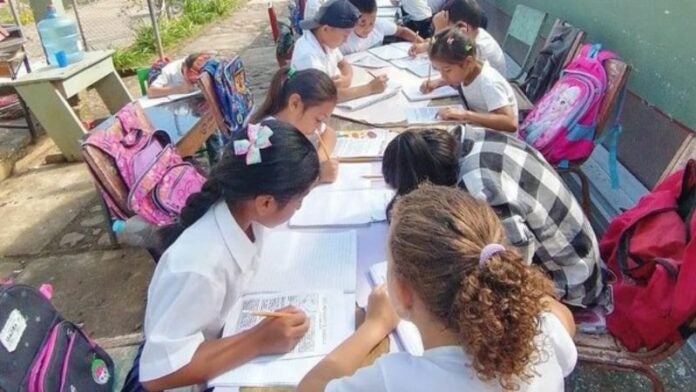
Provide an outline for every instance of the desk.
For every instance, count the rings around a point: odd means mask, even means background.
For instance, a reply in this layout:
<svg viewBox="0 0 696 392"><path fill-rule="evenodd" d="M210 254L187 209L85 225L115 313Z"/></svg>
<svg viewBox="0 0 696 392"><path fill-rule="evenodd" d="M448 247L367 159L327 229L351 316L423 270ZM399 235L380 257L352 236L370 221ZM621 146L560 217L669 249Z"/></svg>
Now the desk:
<svg viewBox="0 0 696 392"><path fill-rule="evenodd" d="M132 101L132 97L115 70L111 58L113 51L95 51L85 53L84 59L78 63L72 64L64 68L45 67L11 81L1 84L14 87L49 135L67 159L72 161L80 159L80 139L88 131L84 126L68 102L69 98L90 87L95 88L109 110L113 114L126 104Z"/></svg>

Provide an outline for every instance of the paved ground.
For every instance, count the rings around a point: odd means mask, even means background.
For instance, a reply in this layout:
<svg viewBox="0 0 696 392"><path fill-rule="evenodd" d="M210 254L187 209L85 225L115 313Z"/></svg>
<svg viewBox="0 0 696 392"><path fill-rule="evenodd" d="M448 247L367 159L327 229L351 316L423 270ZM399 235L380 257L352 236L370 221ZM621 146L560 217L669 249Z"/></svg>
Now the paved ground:
<svg viewBox="0 0 696 392"><path fill-rule="evenodd" d="M0 278L11 278L32 284L50 282L54 285L56 306L71 320L82 322L89 333L106 343L118 366L118 375L122 377L130 366L141 331L147 285L155 265L146 252L131 248L115 249L109 244L92 181L83 164L43 165L45 156L58 152L51 141L43 137L36 146L30 146L30 154L17 163L14 176L0 183L0 212L4 229L0 231ZM202 49L214 49L225 55L240 54L244 60L251 85L257 99L261 99L273 73L277 69L266 14L267 1L254 0L247 3L231 16L207 29L204 35L186 42L174 57ZM646 379L634 374L606 372L580 366L567 381L567 390L574 391L647 391L651 388ZM696 379L695 361L691 350L685 349L655 368L663 375L668 391L694 390ZM84 116L98 119L106 113L90 94L87 99L90 105ZM131 78L125 81L135 96L139 96L137 83ZM275 2L276 8L284 14L285 3Z"/></svg>

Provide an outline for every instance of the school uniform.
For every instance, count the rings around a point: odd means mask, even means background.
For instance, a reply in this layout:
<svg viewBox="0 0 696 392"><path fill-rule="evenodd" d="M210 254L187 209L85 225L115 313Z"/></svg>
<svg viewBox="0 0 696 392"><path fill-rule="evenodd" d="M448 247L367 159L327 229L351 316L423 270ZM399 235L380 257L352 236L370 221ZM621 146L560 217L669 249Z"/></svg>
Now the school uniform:
<svg viewBox="0 0 696 392"><path fill-rule="evenodd" d="M140 361L140 381L153 380L175 372L189 363L201 343L220 338L228 314L233 305L242 295L246 286L258 268L259 256L263 240L263 229L260 225L251 224L255 241L251 241L245 232L239 227L226 204L222 200L209 209L204 216L184 231L178 239L164 253L157 266L148 291L148 301L144 323L145 343ZM203 391L204 385L175 389L177 391Z"/></svg>
<svg viewBox="0 0 696 392"><path fill-rule="evenodd" d="M462 391L504 391L497 378L488 382L480 380L471 365L472 359L461 346L443 346L426 350L422 356L414 356L404 352L385 355L377 360L372 366L360 369L354 375L333 380L326 387L325 392L356 392L360 391L381 392ZM571 373L577 361L577 351L572 339L558 318L553 314L545 312L540 315L541 332L536 338L537 347L545 351L540 357L544 361L534 366L535 375L528 383L520 383L520 391L533 392L562 391L564 387L563 378Z"/></svg>
<svg viewBox="0 0 696 392"><path fill-rule="evenodd" d="M506 75L506 62L504 53L501 47L498 43L485 29L480 27L477 34L475 41L478 53L478 57L489 62L488 63L502 75Z"/></svg>
<svg viewBox="0 0 696 392"><path fill-rule="evenodd" d="M404 25L410 29L416 32L423 38L429 38L432 34L432 29L431 22L433 13L429 5L428 0L401 0L401 6L404 16L405 21Z"/></svg>
<svg viewBox="0 0 696 392"><path fill-rule="evenodd" d="M185 77L182 72L185 59L181 59L170 62L162 68L160 73L150 85L161 88L166 87L182 85L186 83Z"/></svg>
<svg viewBox="0 0 696 392"><path fill-rule="evenodd" d="M373 30L364 38L360 37L353 31L351 32L346 41L340 48L341 52L345 55L367 50L371 48L382 44L385 36L391 36L396 34L398 27L394 22L382 19L376 19Z"/></svg>
<svg viewBox="0 0 696 392"><path fill-rule="evenodd" d="M428 0L428 4L431 10L431 13L434 15L443 10L444 7L447 2L447 0Z"/></svg>
<svg viewBox="0 0 696 392"><path fill-rule="evenodd" d="M482 113L489 113L506 106L511 106L516 118L518 114L518 106L514 92L508 81L485 60L480 73L469 85L460 84L460 95L466 108L472 111Z"/></svg>
<svg viewBox="0 0 696 392"><path fill-rule="evenodd" d="M322 5L327 1L325 0L307 0L305 3L303 18L304 19L310 19L314 17L314 16Z"/></svg>
<svg viewBox="0 0 696 392"><path fill-rule="evenodd" d="M291 66L296 70L301 70L315 68L325 73L331 77L340 76L341 73L338 67L338 63L343 60L343 56L338 48L331 49L321 45L314 34L311 30L305 30L303 34L295 44L291 62Z"/></svg>
<svg viewBox="0 0 696 392"><path fill-rule="evenodd" d="M596 236L580 205L554 169L546 161L540 153L516 137L499 132L471 127L458 126L454 129L462 132L462 152L459 160L460 172L460 186L473 196L490 204L500 217L511 244L521 248L531 248L532 262L542 267L553 279L557 295L566 303L578 306L590 305L596 302L603 289L601 262Z"/></svg>

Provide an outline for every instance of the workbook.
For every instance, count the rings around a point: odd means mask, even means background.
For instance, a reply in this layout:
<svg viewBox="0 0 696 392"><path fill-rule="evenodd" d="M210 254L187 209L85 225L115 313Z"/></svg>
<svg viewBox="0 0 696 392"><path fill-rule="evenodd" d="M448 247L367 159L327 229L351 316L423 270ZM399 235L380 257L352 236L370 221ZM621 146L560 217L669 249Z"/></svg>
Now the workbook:
<svg viewBox="0 0 696 392"><path fill-rule="evenodd" d="M418 101L436 99L454 97L458 96L458 92L450 86L443 86L436 89L427 94L422 93L420 89L420 85L412 84L413 85L404 86L402 90L404 94L409 101Z"/></svg>
<svg viewBox="0 0 696 392"><path fill-rule="evenodd" d="M303 205L293 216L289 222L289 227L330 227L353 226L362 226L386 220L386 208L394 195L394 190L388 189L331 190L327 187L326 190L313 190L303 201Z"/></svg>
<svg viewBox="0 0 696 392"><path fill-rule="evenodd" d="M303 376L324 356L355 331L355 296L357 261L357 235L355 231L328 232L297 232L277 228L266 233L257 271L243 296L233 307L226 321L222 336L230 336L252 327L262 321L263 317L252 315L249 311L275 311L290 304L302 309L310 319L310 330L291 352L281 355L259 357L248 363L214 378L209 385L222 387L297 385Z"/></svg>
<svg viewBox="0 0 696 392"><path fill-rule="evenodd" d="M399 347L398 348L402 351L410 352L410 354L419 356L423 354L424 350L421 336L415 324L405 320L401 320L394 331L394 339ZM375 286L386 283L387 271L387 262L382 262L373 265L369 270L369 277L372 285Z"/></svg>
<svg viewBox="0 0 696 392"><path fill-rule="evenodd" d="M344 102L338 103L336 107L346 110L353 111L361 109L380 102L388 99L394 96L399 93L400 89L399 87L388 87L384 92L363 97Z"/></svg>
<svg viewBox="0 0 696 392"><path fill-rule="evenodd" d="M375 128L366 130L356 131L337 131L337 140L333 155L341 161L362 161L379 160L383 157L385 148L388 144L397 134L388 130Z"/></svg>

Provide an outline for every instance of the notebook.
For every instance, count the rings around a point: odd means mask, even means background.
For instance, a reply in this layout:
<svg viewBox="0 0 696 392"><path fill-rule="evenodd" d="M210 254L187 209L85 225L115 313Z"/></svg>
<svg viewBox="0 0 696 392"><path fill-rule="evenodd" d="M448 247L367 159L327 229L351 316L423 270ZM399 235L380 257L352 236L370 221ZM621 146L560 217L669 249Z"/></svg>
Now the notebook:
<svg viewBox="0 0 696 392"><path fill-rule="evenodd" d="M415 324L405 320L401 320L397 326L393 334L394 340L399 346L400 350L405 351L413 355L422 356L424 349L421 336ZM369 270L369 277L373 286L377 286L386 282L387 270L387 262L382 262L373 265Z"/></svg>
<svg viewBox="0 0 696 392"><path fill-rule="evenodd" d="M297 232L284 229L270 230L265 238L257 273L249 284L245 295L234 305L225 325L223 336L233 335L260 322L262 318L241 312L244 310L275 310L289 304L302 308L311 319L309 332L292 352L283 355L259 357L242 366L227 372L211 380L210 385L226 387L253 386L297 385L302 377L325 355L353 333L355 326L355 297L357 258L357 235L355 231L321 233Z"/></svg>
<svg viewBox="0 0 696 392"><path fill-rule="evenodd" d="M384 92L363 97L340 103L337 104L337 107L342 109L351 111L358 110L388 99L394 96L399 93L400 89L398 86L394 86L390 87L388 87Z"/></svg>
<svg viewBox="0 0 696 392"><path fill-rule="evenodd" d="M420 90L420 85L412 84L414 85L405 86L402 90L405 96L411 101L417 101L443 98L454 97L458 96L458 92L450 86L443 86L436 89L427 94L423 94Z"/></svg>
<svg viewBox="0 0 696 392"><path fill-rule="evenodd" d="M438 106L432 107L417 107L409 108L406 112L407 122L409 125L420 124L434 124L448 122L443 120L438 117L438 112L442 109L449 107L455 107L453 106Z"/></svg>
<svg viewBox="0 0 696 392"><path fill-rule="evenodd" d="M356 59L351 62L351 64L362 67L367 68L376 68L374 69L382 68L390 67L390 63L379 58L369 53L364 53L365 55Z"/></svg>
<svg viewBox="0 0 696 392"><path fill-rule="evenodd" d="M407 43L409 46L405 47L402 45L394 44L381 46L372 48L367 51L382 59L387 61L404 58L409 56L408 51L410 44L411 43Z"/></svg>
<svg viewBox="0 0 696 392"><path fill-rule="evenodd" d="M435 78L440 76L439 72L432 68L430 61L427 57L419 57L421 56L413 58L411 57L401 59L393 60L392 65L401 69L404 69L421 78L427 78L430 73L431 78Z"/></svg>
<svg viewBox="0 0 696 392"><path fill-rule="evenodd" d="M333 155L341 161L362 161L379 160L383 157L385 148L388 144L397 134L388 130L375 128L373 129L358 131L338 131L336 144Z"/></svg>
<svg viewBox="0 0 696 392"><path fill-rule="evenodd" d="M293 216L289 222L289 227L330 227L353 226L365 226L372 223L386 220L386 208L394 195L394 191L389 189L332 190L326 187L326 190L314 190L304 199L302 207Z"/></svg>

